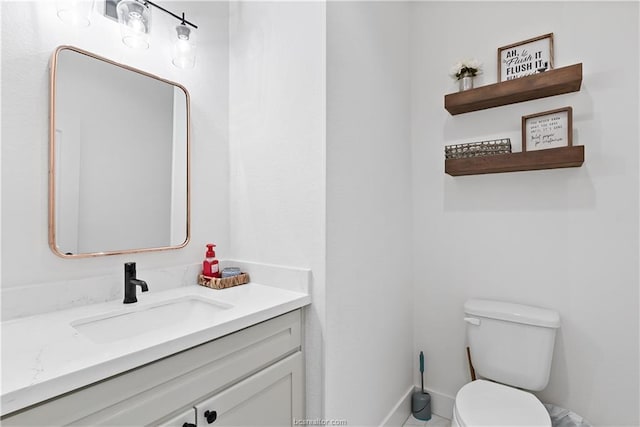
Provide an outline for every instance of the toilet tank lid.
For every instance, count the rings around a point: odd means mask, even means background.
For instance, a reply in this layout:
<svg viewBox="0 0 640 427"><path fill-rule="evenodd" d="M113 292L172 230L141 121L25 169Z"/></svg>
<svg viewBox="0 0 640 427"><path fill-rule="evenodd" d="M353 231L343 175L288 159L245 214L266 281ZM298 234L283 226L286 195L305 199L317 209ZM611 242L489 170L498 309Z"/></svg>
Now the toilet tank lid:
<svg viewBox="0 0 640 427"><path fill-rule="evenodd" d="M558 313L553 310L530 306L506 302L478 299L467 300L464 306L464 310L466 314L495 319L519 323L552 328L559 328L560 324L560 317Z"/></svg>

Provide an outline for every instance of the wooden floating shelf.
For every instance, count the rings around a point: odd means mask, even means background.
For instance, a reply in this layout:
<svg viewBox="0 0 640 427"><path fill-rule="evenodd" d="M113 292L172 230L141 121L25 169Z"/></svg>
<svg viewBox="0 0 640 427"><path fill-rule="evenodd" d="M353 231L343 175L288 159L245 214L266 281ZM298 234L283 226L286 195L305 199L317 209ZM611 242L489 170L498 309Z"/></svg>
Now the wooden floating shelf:
<svg viewBox="0 0 640 427"><path fill-rule="evenodd" d="M495 173L564 168L573 167L580 167L584 161L584 146L573 146L569 147L565 147L533 151L480 157L457 159L445 159L445 173L454 176L471 175Z"/></svg>
<svg viewBox="0 0 640 427"><path fill-rule="evenodd" d="M582 83L582 63L555 69L529 76L484 86L469 90L445 95L445 108L451 115L455 115L480 110L552 96L579 91Z"/></svg>

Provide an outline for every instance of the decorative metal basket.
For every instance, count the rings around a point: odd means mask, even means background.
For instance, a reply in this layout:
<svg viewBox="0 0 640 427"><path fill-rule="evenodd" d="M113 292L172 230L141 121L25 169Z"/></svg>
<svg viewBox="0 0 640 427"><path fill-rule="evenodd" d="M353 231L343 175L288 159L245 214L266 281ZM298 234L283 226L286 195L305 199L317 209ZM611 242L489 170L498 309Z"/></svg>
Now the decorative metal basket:
<svg viewBox="0 0 640 427"><path fill-rule="evenodd" d="M445 159L455 159L506 154L511 153L511 143L509 138L492 140L445 146Z"/></svg>

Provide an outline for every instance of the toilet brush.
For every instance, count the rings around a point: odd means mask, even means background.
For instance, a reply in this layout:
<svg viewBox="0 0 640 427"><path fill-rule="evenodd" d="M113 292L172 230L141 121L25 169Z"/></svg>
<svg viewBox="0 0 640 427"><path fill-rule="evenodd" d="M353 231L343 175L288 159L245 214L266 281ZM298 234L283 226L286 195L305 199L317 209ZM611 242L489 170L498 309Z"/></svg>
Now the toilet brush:
<svg viewBox="0 0 640 427"><path fill-rule="evenodd" d="M419 367L421 375L421 391L415 391L412 396L412 413L415 418L420 420L427 421L431 419L431 396L424 391L424 355L422 351L420 351L419 360Z"/></svg>
<svg viewBox="0 0 640 427"><path fill-rule="evenodd" d="M421 375L421 391L423 395L424 393L424 355L422 351L421 350L419 357L419 367Z"/></svg>

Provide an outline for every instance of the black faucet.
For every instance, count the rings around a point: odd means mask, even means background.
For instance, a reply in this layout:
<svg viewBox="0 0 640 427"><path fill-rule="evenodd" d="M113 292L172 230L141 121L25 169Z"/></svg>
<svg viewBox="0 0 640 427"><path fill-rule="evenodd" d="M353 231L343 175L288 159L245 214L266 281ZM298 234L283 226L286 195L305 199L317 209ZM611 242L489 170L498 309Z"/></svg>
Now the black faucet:
<svg viewBox="0 0 640 427"><path fill-rule="evenodd" d="M124 275L125 279L124 286L124 292L125 294L123 303L126 304L133 303L137 303L136 292L136 286L140 286L143 293L148 291L148 287L146 282L142 280L136 278L136 262L129 262L124 264Z"/></svg>

